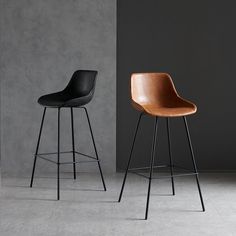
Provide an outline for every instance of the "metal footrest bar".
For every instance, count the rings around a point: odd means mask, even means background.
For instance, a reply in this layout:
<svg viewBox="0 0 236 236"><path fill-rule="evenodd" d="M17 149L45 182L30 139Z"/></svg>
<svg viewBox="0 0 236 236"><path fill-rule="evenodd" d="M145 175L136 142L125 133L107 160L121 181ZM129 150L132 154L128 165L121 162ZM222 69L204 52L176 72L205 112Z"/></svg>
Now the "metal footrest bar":
<svg viewBox="0 0 236 236"><path fill-rule="evenodd" d="M178 174L163 176L153 177L153 179L159 179L166 178L177 177L190 176L194 175L198 175L198 173L188 173L184 174Z"/></svg>
<svg viewBox="0 0 236 236"><path fill-rule="evenodd" d="M186 171L189 171L189 173L174 174L170 175L165 175L161 176L161 175L157 177L152 177L152 179L160 179L165 178L180 177L187 176L198 175L198 173L196 173L189 169L176 165L156 165L158 166L153 166L153 170L155 168L164 168L166 167L171 168L169 167L175 168ZM145 178L149 179L149 176L146 175L142 173L136 172L139 170L144 170L142 171L148 170L151 168L149 167L141 167L139 168L132 168L128 169L128 172L132 173Z"/></svg>
<svg viewBox="0 0 236 236"><path fill-rule="evenodd" d="M78 161L64 162L58 163L61 164L67 164L84 163L95 162L99 162L101 161L96 158L91 156L90 156L86 154L80 153L82 152L75 151L76 154L84 156L88 158L92 159L94 160L86 161ZM57 162L52 160L42 156L55 155L59 154L56 152L49 152L47 153L41 153L34 156L36 156L42 159L50 162L54 164L58 164ZM72 152L74 151L64 151L62 152L59 153L61 154L74 153Z"/></svg>
<svg viewBox="0 0 236 236"><path fill-rule="evenodd" d="M48 153L40 153L36 155L56 155L59 153L55 152L50 152ZM60 152L60 154L72 153L74 151L62 151L64 152Z"/></svg>
<svg viewBox="0 0 236 236"><path fill-rule="evenodd" d="M80 153L82 152L75 151L76 154L80 155L93 159L98 160L96 158L86 154Z"/></svg>
<svg viewBox="0 0 236 236"><path fill-rule="evenodd" d="M143 177L149 179L149 177L141 173L135 171L131 171L130 173Z"/></svg>
<svg viewBox="0 0 236 236"><path fill-rule="evenodd" d="M99 162L99 160L94 160L92 161L82 161L68 162L62 162L59 164L67 164L80 163L84 163L95 162Z"/></svg>
<svg viewBox="0 0 236 236"><path fill-rule="evenodd" d="M193 170L183 167L182 167L178 165L171 165L173 166L169 165L157 165L152 167L154 168L152 169L157 168L168 168L172 167L178 169L184 170L187 171L192 172ZM148 170L151 168L149 167L139 167L137 168L129 168L128 171L144 170Z"/></svg>
<svg viewBox="0 0 236 236"><path fill-rule="evenodd" d="M160 176L156 177L152 177L152 179L158 179L167 178L178 177L189 176L198 175L198 173L196 173L192 172L192 173L179 174L169 175ZM130 171L130 173L135 174L142 177L149 179L149 176L146 175L135 171Z"/></svg>
<svg viewBox="0 0 236 236"><path fill-rule="evenodd" d="M98 160L94 157L89 155L76 151L75 152L76 154L84 156L92 159L95 159ZM49 152L47 153L40 153L36 155L56 155L59 153L55 152ZM60 152L60 154L73 153L73 151L62 151L64 152Z"/></svg>
<svg viewBox="0 0 236 236"><path fill-rule="evenodd" d="M192 170L179 166L175 165L170 166L172 165L157 165L152 167L154 168L152 169L159 168L172 168L170 167L180 169L186 171L192 172ZM137 168L129 168L128 171L144 170L148 170L151 168L149 167L139 167Z"/></svg>
<svg viewBox="0 0 236 236"><path fill-rule="evenodd" d="M174 165L171 167L183 170L192 172L193 170L186 168L178 165Z"/></svg>
<svg viewBox="0 0 236 236"><path fill-rule="evenodd" d="M51 160L40 155L40 154L36 154L38 155L34 155L44 160L48 161L52 163L57 164L57 162Z"/></svg>
<svg viewBox="0 0 236 236"><path fill-rule="evenodd" d="M128 171L143 170L147 170L151 168L149 167L141 167L137 168L132 168L128 169ZM153 166L153 168L160 168L171 167L168 165L156 165L158 166Z"/></svg>

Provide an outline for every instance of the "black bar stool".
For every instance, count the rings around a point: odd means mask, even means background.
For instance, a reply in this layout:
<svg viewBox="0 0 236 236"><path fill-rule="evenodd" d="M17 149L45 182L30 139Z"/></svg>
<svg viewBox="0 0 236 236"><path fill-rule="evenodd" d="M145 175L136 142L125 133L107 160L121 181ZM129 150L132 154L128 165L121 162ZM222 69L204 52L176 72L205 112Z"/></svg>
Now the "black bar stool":
<svg viewBox="0 0 236 236"><path fill-rule="evenodd" d="M31 188L33 184L36 162L38 157L45 160L57 165L57 200L61 199L60 198L60 164L73 164L74 179L76 179L76 163L81 163L75 159L75 155L82 155L92 160L86 162L97 162L101 177L104 189L106 192L106 187L101 167L99 160L94 138L87 109L83 106L90 102L94 94L97 71L85 70L79 70L75 71L69 83L65 89L59 92L54 93L43 96L39 98L38 103L44 107L44 109L40 128L38 140L35 153L32 174L30 186ZM80 108L84 110L86 114L94 148L96 158L79 152L75 150L74 131L73 108ZM57 152L47 153L38 153L42 130L43 128L44 120L47 108L56 108L58 111L58 135ZM64 152L60 152L60 114L61 108L69 108L71 115L72 142L72 151ZM60 153L72 153L73 161L71 162L60 162ZM54 161L45 157L46 155L57 154L57 161Z"/></svg>
<svg viewBox="0 0 236 236"><path fill-rule="evenodd" d="M148 219L149 200L150 196L151 184L152 179L156 179L153 176L153 168L168 167L170 170L170 176L160 176L160 178L166 177L171 178L173 195L175 195L174 181L174 177L190 175L195 175L202 207L203 212L205 209L201 191L195 159L190 137L186 116L196 113L197 107L192 103L180 97L175 88L170 75L163 73L134 73L131 78L131 90L132 104L136 110L141 112L138 120L132 145L129 158L118 201L120 202L121 200L128 172L132 172L148 179L149 181L147 197L145 219ZM183 170L187 169L173 164L171 146L169 118L175 117L183 117L189 145L193 166L193 170L188 170L188 173L180 174L174 174L174 168L179 168ZM142 117L145 114L155 117L154 132L153 137L150 167L138 168L129 168L131 163L132 155L139 125ZM169 150L169 165L154 166L155 147L156 147L157 138L158 120L160 116L166 118ZM148 176L142 173L137 172L138 170L143 171L149 169L149 174Z"/></svg>

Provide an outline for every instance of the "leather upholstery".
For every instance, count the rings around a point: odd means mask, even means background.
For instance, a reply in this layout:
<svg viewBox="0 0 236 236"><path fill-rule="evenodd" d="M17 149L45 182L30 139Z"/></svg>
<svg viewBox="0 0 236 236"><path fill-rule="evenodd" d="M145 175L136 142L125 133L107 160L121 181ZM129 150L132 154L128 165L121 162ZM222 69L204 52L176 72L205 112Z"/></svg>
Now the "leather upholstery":
<svg viewBox="0 0 236 236"><path fill-rule="evenodd" d="M53 93L42 96L38 99L38 103L46 107L76 107L84 105L91 101L92 98L94 93L95 88L95 84L97 73L97 71L81 70L77 70L79 71L75 71L69 83L64 90L63 90L59 92Z"/></svg>
<svg viewBox="0 0 236 236"><path fill-rule="evenodd" d="M136 110L142 111L154 116L167 117L173 117L184 116L189 115L195 113L197 109L196 105L191 102L184 99L179 96L175 88L172 80L169 74L165 73L134 73L131 77L131 90L132 104Z"/></svg>

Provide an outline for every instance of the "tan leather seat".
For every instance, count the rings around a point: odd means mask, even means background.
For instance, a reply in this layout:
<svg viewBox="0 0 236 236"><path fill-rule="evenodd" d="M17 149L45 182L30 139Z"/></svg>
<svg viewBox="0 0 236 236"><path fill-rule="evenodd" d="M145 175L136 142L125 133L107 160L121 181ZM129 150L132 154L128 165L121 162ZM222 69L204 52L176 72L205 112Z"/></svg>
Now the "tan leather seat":
<svg viewBox="0 0 236 236"><path fill-rule="evenodd" d="M142 111L154 116L167 117L173 117L184 116L189 115L195 113L197 109L196 105L191 102L184 99L179 96L175 88L172 80L169 74L165 73L134 73L131 77L131 88L132 104L137 110Z"/></svg>

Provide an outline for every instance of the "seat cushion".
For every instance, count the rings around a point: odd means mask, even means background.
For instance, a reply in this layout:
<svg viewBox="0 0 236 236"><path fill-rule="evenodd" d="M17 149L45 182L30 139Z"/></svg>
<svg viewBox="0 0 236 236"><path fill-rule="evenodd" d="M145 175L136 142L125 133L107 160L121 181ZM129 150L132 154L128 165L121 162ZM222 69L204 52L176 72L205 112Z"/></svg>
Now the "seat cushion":
<svg viewBox="0 0 236 236"><path fill-rule="evenodd" d="M49 94L42 96L38 99L38 103L43 106L48 107L53 107L57 108L62 107L77 107L82 106L88 103L92 98L92 95L94 94L91 93L85 96L79 97L74 97L70 94L63 91L60 92Z"/></svg>
<svg viewBox="0 0 236 236"><path fill-rule="evenodd" d="M154 105L144 105L143 108L145 112L149 114L154 116L165 117L175 117L184 116L196 113L197 109L197 108L194 104L188 103L190 104L186 104L170 107L158 107Z"/></svg>
<svg viewBox="0 0 236 236"><path fill-rule="evenodd" d="M60 107L64 105L69 98L68 96L67 96L61 92L57 92L57 93L48 94L40 97L38 100L38 103L41 105L49 107Z"/></svg>

